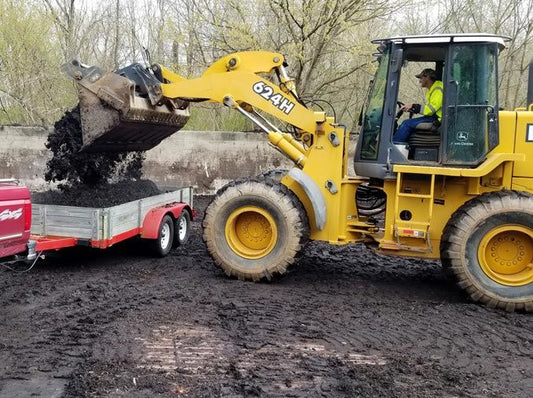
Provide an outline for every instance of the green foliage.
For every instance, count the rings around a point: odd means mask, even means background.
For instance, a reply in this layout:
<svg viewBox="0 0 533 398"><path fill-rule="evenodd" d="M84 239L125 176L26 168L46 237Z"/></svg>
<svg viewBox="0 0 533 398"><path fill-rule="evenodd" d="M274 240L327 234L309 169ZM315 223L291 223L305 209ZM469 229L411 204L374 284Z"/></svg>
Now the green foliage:
<svg viewBox="0 0 533 398"><path fill-rule="evenodd" d="M72 85L61 76L57 63L60 50L59 44L54 39L52 24L42 9L35 4L14 0L12 1L0 1L0 12L4 21L0 26L0 123L49 124L62 113L61 108L72 89Z"/></svg>
<svg viewBox="0 0 533 398"><path fill-rule="evenodd" d="M214 130L235 131L252 131L255 126L239 113L231 109L212 104L199 105L193 106L191 106L191 115L186 128L190 130L201 130L210 131Z"/></svg>

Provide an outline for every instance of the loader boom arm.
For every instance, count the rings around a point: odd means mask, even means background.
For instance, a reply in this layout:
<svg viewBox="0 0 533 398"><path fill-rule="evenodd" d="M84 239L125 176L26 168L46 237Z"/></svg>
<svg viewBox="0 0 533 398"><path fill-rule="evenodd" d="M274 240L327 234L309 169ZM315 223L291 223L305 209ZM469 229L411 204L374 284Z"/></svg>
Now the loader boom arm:
<svg viewBox="0 0 533 398"><path fill-rule="evenodd" d="M298 97L293 79L289 78L285 69L285 62L283 54L263 51L251 51L231 54L216 61L198 78L187 79L164 67L157 64L148 69L136 64L108 73L96 67L88 67L76 61L63 65L63 71L77 82L79 94L83 144L83 151L121 151L144 150L152 148L162 140L183 127L189 118L188 103L193 102L207 102L218 103L236 109L266 133L270 142L300 167L304 165L309 149L315 141L316 134L324 131L325 113L308 109ZM291 133L284 132L262 114L266 114L292 126ZM278 80L269 78L275 73Z"/></svg>
<svg viewBox="0 0 533 398"><path fill-rule="evenodd" d="M276 118L292 125L302 132L313 134L325 120L325 114L321 112L315 112L305 107L297 97L293 81L287 77L284 68L284 58L282 54L262 51L236 53L226 56L213 63L200 78L186 79L159 65L163 79L169 82L161 84L163 97L174 99L182 99L190 101L204 101L228 105L225 99L230 98L245 109L258 109ZM260 75L276 72L280 80L278 85Z"/></svg>

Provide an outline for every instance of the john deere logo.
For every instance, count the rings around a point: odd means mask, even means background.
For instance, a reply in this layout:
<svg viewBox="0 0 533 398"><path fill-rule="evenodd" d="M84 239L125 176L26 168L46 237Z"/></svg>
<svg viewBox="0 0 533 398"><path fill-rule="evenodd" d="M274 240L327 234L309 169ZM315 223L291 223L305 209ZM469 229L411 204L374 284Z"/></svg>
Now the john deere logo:
<svg viewBox="0 0 533 398"><path fill-rule="evenodd" d="M463 131L459 131L457 134L457 141L461 142L465 142L468 141L468 132Z"/></svg>

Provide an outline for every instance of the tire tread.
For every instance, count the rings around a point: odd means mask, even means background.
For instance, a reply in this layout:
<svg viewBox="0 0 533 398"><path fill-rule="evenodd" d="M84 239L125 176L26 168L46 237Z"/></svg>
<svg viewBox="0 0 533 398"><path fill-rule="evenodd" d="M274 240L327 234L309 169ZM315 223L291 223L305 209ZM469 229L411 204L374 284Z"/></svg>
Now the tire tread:
<svg viewBox="0 0 533 398"><path fill-rule="evenodd" d="M211 255L215 262L228 276L232 276L242 280L258 281L263 280L270 280L276 275L284 274L290 266L298 261L309 238L309 225L304 207L295 194L282 184L268 177L255 177L236 180L221 188L208 206L204 215L203 223L204 231L203 238ZM288 250L278 262L270 267L263 267L259 272L242 272L226 262L218 252L214 243L215 231L215 219L216 213L224 203L247 192L259 194L268 192L272 192L277 199L281 206L285 208L285 216L290 219L296 233L291 239Z"/></svg>
<svg viewBox="0 0 533 398"><path fill-rule="evenodd" d="M447 274L452 275L458 286L465 291L473 301L482 303L492 308L500 308L510 312L517 310L524 310L528 312L533 312L533 300L521 301L513 301L505 299L482 287L470 274L466 268L463 248L472 230L483 220L488 216L508 211L522 211L526 209L533 209L533 196L523 192L505 190L485 194L470 200L463 205L452 215L443 232L440 249L442 265Z"/></svg>

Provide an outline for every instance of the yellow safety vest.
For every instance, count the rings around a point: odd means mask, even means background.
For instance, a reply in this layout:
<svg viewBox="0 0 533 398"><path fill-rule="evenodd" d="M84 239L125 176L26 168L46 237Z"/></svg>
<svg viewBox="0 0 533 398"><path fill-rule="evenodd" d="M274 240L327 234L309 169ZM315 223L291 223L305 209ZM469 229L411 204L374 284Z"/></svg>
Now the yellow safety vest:
<svg viewBox="0 0 533 398"><path fill-rule="evenodd" d="M443 89L443 82L438 80L437 79L427 91L423 113L424 116L429 116L436 115L440 123L442 116Z"/></svg>

